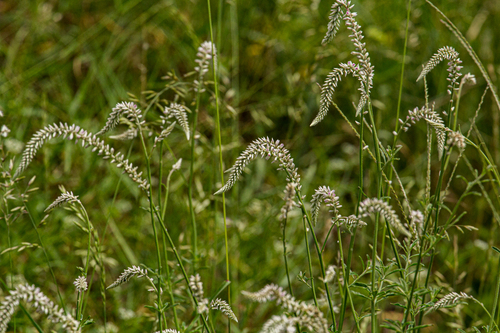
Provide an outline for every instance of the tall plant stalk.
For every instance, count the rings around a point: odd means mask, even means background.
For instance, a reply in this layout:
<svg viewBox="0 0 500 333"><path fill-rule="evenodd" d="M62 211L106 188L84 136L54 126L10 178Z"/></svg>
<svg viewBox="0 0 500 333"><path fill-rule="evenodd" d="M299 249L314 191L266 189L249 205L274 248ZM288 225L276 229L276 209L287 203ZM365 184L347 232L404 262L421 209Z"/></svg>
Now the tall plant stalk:
<svg viewBox="0 0 500 333"><path fill-rule="evenodd" d="M214 85L216 101L216 127L219 149L219 160L220 166L221 182L224 183L224 171L222 155L222 148L221 129L220 122L219 99L218 77L217 72L217 68L218 68L214 54L213 55L214 49L212 46L212 65L214 80ZM226 212L225 195L226 194L222 193L222 203L223 211L224 231L225 252L226 272L226 281L229 282L230 280L229 252L228 239L227 227ZM207 0L208 11L208 15L210 30L210 37L213 46L213 30L211 12L211 4L210 0ZM231 304L231 290L230 286L227 288L228 292L228 303ZM230 325L228 325L228 329L230 330Z"/></svg>

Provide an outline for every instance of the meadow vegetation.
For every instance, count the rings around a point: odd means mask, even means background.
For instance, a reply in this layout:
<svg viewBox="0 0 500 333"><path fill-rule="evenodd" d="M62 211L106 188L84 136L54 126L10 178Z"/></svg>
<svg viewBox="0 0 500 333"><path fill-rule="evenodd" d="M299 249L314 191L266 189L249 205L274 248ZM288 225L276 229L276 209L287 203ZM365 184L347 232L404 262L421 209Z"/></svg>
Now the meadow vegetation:
<svg viewBox="0 0 500 333"><path fill-rule="evenodd" d="M67 1L0 1L0 154L1 158L0 247L0 332L355 332L500 332L500 244L498 238L500 199L500 105L496 84L500 70L497 20L500 16L500 2L492 0L459 2L421 0L401 1L314 0L266 1Z"/></svg>

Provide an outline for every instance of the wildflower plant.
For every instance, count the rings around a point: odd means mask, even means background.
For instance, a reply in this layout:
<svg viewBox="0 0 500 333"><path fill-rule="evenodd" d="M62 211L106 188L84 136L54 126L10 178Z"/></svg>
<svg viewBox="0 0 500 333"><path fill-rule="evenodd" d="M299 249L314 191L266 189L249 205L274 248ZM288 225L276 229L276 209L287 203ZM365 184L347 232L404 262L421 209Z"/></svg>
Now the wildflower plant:
<svg viewBox="0 0 500 333"><path fill-rule="evenodd" d="M483 196L496 221L498 200L489 193L498 194L500 177L495 161L475 125L485 94L470 123L461 124L460 103L466 85L477 83L474 74L461 75L462 63L458 51L449 45L438 49L425 64L414 84L423 84L421 100L416 95L406 117L399 117L402 95L400 91L394 132L387 121L380 124L382 102L374 97L380 91L374 88L375 70L353 0L333 0L321 44L326 50L345 26L351 44L349 61L336 65L326 76L320 89L318 111L303 116L314 117L310 126L322 127L333 105L350 127L354 144L346 187L341 181L299 170L307 161L295 150L297 141L279 133L279 140L262 135L248 144L225 172L223 154L234 154L240 145L222 141L219 110L241 112L229 106L238 89L227 76L226 57L218 55L213 37L190 49L195 59L190 72L184 75L172 72L163 77L165 85L161 91L148 90L115 105L95 133L76 124L56 122L35 131L18 159L1 159L3 197L0 211L7 227L8 243L0 254L7 255L13 268L12 253L24 251L42 251L52 277L60 304L56 305L32 284L4 283L8 293L0 304L0 333L9 331L16 309L25 302L69 332L80 332L95 321L98 331L118 331L107 311L112 307L124 321L148 322L148 332L221 332L220 325L239 326L235 331L252 330L256 325L261 332L382 332L382 328L399 333L419 332L426 327L426 316L447 315L446 309L465 303L482 311L474 325L483 325L488 333L497 331L499 281L492 311L471 288L459 293L458 259L453 269L458 282L448 283L444 275L436 273L440 244L455 236L452 231L467 233L478 229L462 222L472 220L465 215L469 197ZM134 251L119 229L130 221L115 216L117 206L129 206L132 199L120 190L121 179L117 182L109 212L101 207L87 211L85 205L96 197L86 196L85 187L69 179L74 193L60 186L61 193L44 206L46 215L38 224L28 200L38 180L33 176L24 190L18 190L29 170L39 163L42 148L55 139L87 148L123 173L128 185L133 184L132 198L148 218L139 217L133 232L154 245L154 251ZM76 295L76 309L66 306L55 275L39 229L56 218L62 206L73 213L71 221L87 237L70 245L75 248L85 243L88 248L74 250L83 262L68 284ZM270 266L253 267L257 260L241 260L235 246L248 241L249 234L260 228L261 236L279 229L283 258L272 258L273 265L283 263L282 274L265 272L267 281L260 278L259 270L270 270ZM281 194L281 201L264 220L264 209L271 207L274 199L262 200L266 194L253 195L254 186L239 192L237 182L255 171L251 165L258 157L276 165L283 182L269 192ZM418 136L418 126L425 126L427 155L422 175L408 177L408 172L399 170L401 164L414 162L410 152L417 140L405 143L406 135ZM359 94L351 113L344 113L335 103L343 79L348 76L356 77ZM429 97L427 77L447 61L447 103ZM12 225L25 216L29 217L39 243L23 242L10 244ZM251 302L264 303L274 302L279 308L265 314L261 323L254 314L244 314ZM128 264L117 266L114 251L101 242L112 234ZM102 318L91 318L89 298L100 292ZM147 310L127 309L132 301L120 304L122 298L145 299ZM277 252L265 243L255 255L259 258ZM480 172L467 156L470 151L478 155L483 167ZM146 282L149 293L134 294L132 287ZM245 214L252 215L248 220L269 223L256 227L247 222ZM451 196L454 183L460 180L461 192ZM224 260L226 277L222 279L217 267ZM0 137L9 137L10 129L2 124ZM216 181L219 171L209 167L209 160L220 167L220 181ZM220 244L224 244L225 260L218 259ZM458 163L465 164L471 173L463 175ZM397 312L397 319L387 319L386 312ZM168 199L177 190L174 208ZM252 279L232 283L242 275ZM318 165L335 164L320 158ZM492 80L480 69L489 86ZM257 207L240 207L247 201ZM210 28L212 23L209 0L208 9ZM488 279L486 275L481 280L482 289ZM50 160L43 163L50 170ZM122 145L129 143L128 153Z"/></svg>

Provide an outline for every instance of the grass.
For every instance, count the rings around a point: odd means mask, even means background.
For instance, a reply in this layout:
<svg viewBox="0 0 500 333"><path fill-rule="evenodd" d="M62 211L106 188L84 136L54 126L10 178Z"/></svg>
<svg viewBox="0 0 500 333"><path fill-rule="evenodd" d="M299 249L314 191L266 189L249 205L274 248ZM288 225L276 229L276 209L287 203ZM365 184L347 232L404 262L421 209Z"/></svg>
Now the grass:
<svg viewBox="0 0 500 333"><path fill-rule="evenodd" d="M322 303L323 281L329 265L337 265L336 278L326 286L324 319L346 331L384 330L409 331L404 319L431 326L420 331L496 331L498 271L497 239L498 213L499 111L492 95L499 71L496 21L499 6L493 1L471 1L453 5L443 1L433 2L463 34L475 51L471 57L466 47L440 20L443 16L424 1L400 2L363 1L354 3L376 74L364 117L369 127L356 125L353 104L359 100L358 81L348 76L339 84L326 118L312 129L308 127L319 109L320 86L332 68L353 59L351 42L343 22L333 44L321 45L328 21L329 1L255 2L173 1L99 1L55 3L5 1L0 6L0 109L11 132L3 140L3 168L7 173L11 157L18 166L23 146L35 132L54 122L74 123L94 133L101 129L113 106L123 100L134 100L142 110L147 126L135 140L120 141L102 137L139 169L154 191L147 197L127 175L92 152L67 140L55 139L45 145L14 187L12 200L3 189L0 253L0 273L4 295L20 283L34 284L56 304L83 312L84 331L114 331L155 331L169 327L183 331L258 331L272 316L284 313L277 306L250 302L240 291L256 292L272 282L308 304ZM427 103L423 83L415 83L422 66L441 46L452 45L460 54L465 72L475 73L477 85L464 87L447 126L471 136L464 154L456 150L438 160L435 135L425 135L431 128L420 121L405 132L398 128L397 118L405 119L408 111ZM403 223L410 221L407 203L423 212L430 235L419 240L423 247L411 249L399 248L404 239L383 216L361 217L368 226L354 229L332 228L331 217L323 209L313 227L308 205L316 187L328 185L340 199L342 216L360 215L359 206L366 198L379 198L391 204ZM267 136L283 141L300 173L302 186L295 200L301 207L288 210L286 222L278 220L287 177L264 159L255 159L226 197L213 195L229 177L223 174L254 139ZM152 151L152 141L159 131L163 107L176 100L189 108L190 142L177 124L170 135ZM229 302L239 322L231 322L217 310L199 317L189 289L189 275L199 273L208 300L220 298ZM206 73L206 93L195 94L192 89L197 48L205 40L213 40L218 49L218 71ZM450 110L444 62L426 76L430 102L439 110ZM17 311L9 327L13 331L62 329L39 316L25 303L26 311ZM127 267L143 264L157 289L150 294L143 279L134 279L117 289L105 290ZM468 305L418 315L419 306L426 308L454 290L475 297ZM44 210L60 195L59 184L79 197L84 213L57 208L46 219ZM84 272L90 289L78 296L72 282ZM374 144L380 141L383 147L402 145L392 156ZM121 123L110 135L122 133L129 125ZM183 161L179 171L169 172L180 157ZM25 191L32 176L36 191ZM352 269L350 284L346 284L347 267ZM375 255L380 265L370 265ZM382 172L392 181L392 190Z"/></svg>

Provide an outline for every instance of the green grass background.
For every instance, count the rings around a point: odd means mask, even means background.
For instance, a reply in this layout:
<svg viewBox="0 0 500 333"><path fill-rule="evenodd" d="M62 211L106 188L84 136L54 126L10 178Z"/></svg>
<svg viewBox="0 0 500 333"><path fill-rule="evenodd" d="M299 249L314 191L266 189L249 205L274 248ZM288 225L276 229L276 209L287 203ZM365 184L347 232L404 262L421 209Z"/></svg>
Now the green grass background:
<svg viewBox="0 0 500 333"><path fill-rule="evenodd" d="M4 144L17 165L22 141L26 143L34 132L53 122L75 123L93 132L101 128L112 107L132 94L145 101L143 90L162 90L166 74L184 79L193 70L197 47L210 37L206 1L108 1L0 1L0 108L5 115L0 120L12 130ZM324 121L313 129L308 127L318 110L320 85L332 68L351 59L352 48L344 25L332 44L321 46L331 1L282 0L272 1L211 1L221 74L221 119L225 169L231 166L238 154L253 138L268 136L285 142L301 173L307 200L318 185L329 185L338 192L347 215L353 212L357 182L357 138L333 108ZM141 263L156 268L155 250L146 199L132 182L98 156L70 142L56 140L45 145L25 174L27 180L36 174L38 191L30 196L28 207L36 224L45 216L43 210L58 196L60 183L80 197L100 235L109 219L104 245L108 285L129 265ZM255 305L240 298L239 290L256 290L271 282L286 286L280 237L279 212L285 181L272 164L257 160L235 189L227 194L233 306L241 324L234 331L256 331L276 309L271 305ZM405 30L407 1L353 1L375 69L373 96L382 142L392 144ZM434 268L440 278L458 291L467 290L491 308L497 261L488 245L499 245L498 226L484 198L471 197L460 208L469 212L462 223L476 226L479 231L449 233L450 241L441 243ZM202 260L200 272L209 296L225 279L224 249L220 199L211 194L220 186L214 128L215 109L208 93L202 100L198 128L200 136L196 150L194 195ZM422 0L412 2L401 112L404 118L408 110L424 104L423 84L415 82L422 66L438 48L448 44L460 51L464 70L477 75L478 85L466 89L461 102L460 122L466 132L486 84L468 54L440 21L440 16ZM475 1L448 1L434 1L468 38L495 83L500 74L499 43L500 2L495 0ZM71 224L72 215L62 209L56 210L40 230L66 304L74 305L76 297L72 284L86 255L86 236ZM128 286L107 293L108 320L124 331L152 330L154 315L143 306L153 301L140 281L133 281ZM396 165L414 204L425 183L425 126L420 124L401 137L401 160ZM41 249L12 253L13 271L7 254L0 255L0 276L5 282L10 275L22 276L56 300L56 290ZM168 225L186 260L190 260L190 226L186 184L174 173L168 210ZM499 163L499 114L489 94L476 121L495 159ZM291 276L307 270L300 213L296 212L289 225ZM356 81L346 78L333 98L350 119L354 119L353 101L359 99ZM428 76L430 97L440 106L447 102L445 65L441 65ZM39 242L26 214L11 226L11 243ZM189 148L179 131L168 140L176 155L186 161L181 171L188 175ZM109 142L124 154L131 149L130 161L143 167L140 142ZM103 322L97 279L86 312L96 320L93 330ZM368 227L358 238L355 254L366 259L373 230ZM479 319L476 307L463 307L462 326L469 327ZM334 237L327 245L326 262L338 263ZM310 291L294 278L297 297L310 300ZM0 223L0 249L8 248L5 223ZM136 311L136 318L125 320L119 316L119 307ZM456 200L464 184L455 181L448 200ZM429 318L444 327L450 318L437 313ZM457 172L470 179L471 173L462 163ZM474 151L469 156L476 169L482 166ZM18 313L18 325L30 326L24 314ZM164 154L166 169L175 163L170 154ZM316 231L324 236L327 227L326 218ZM161 97L171 101L175 94L168 92ZM116 199L112 206L117 183L121 181ZM369 187L374 195L375 181ZM374 178L367 173L367 184Z"/></svg>

